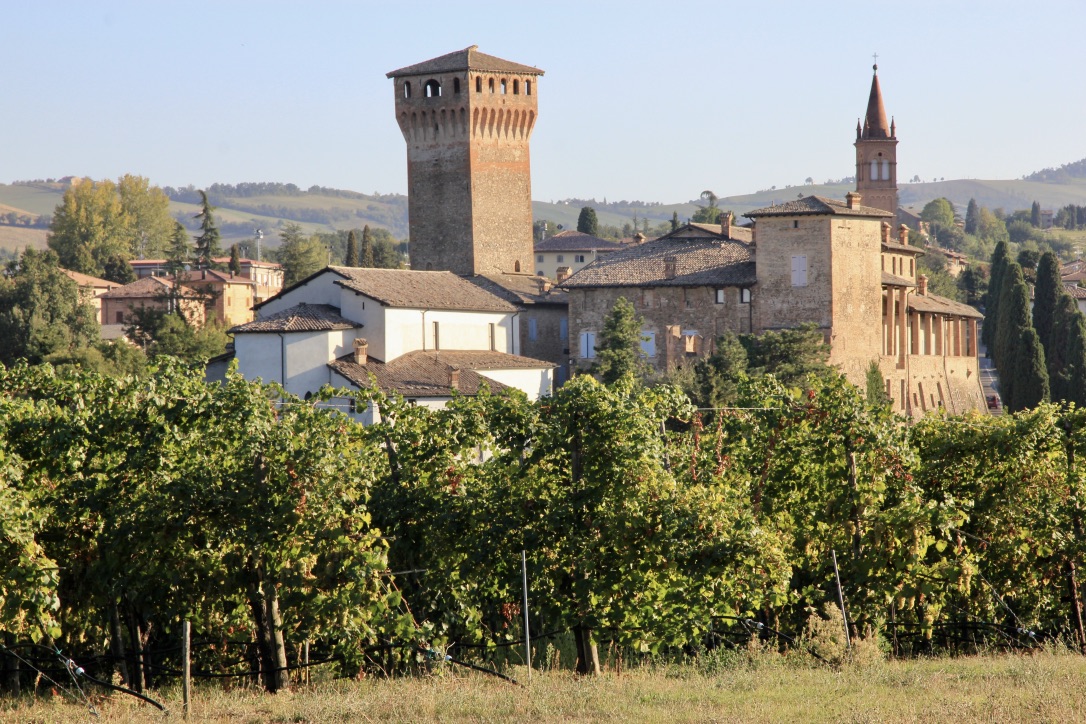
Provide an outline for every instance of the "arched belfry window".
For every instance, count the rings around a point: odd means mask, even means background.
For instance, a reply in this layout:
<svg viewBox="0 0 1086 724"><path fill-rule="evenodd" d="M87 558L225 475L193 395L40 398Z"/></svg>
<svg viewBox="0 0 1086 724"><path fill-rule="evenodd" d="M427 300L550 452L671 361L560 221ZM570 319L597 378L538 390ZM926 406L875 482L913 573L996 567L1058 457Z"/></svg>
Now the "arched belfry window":
<svg viewBox="0 0 1086 724"><path fill-rule="evenodd" d="M476 92L481 94L482 90L482 79L479 75L476 78Z"/></svg>
<svg viewBox="0 0 1086 724"><path fill-rule="evenodd" d="M404 98L411 98L411 85L410 81L405 81L403 88Z"/></svg>
<svg viewBox="0 0 1086 724"><path fill-rule="evenodd" d="M882 160L882 179L886 180L890 180L890 164L889 160Z"/></svg>
<svg viewBox="0 0 1086 724"><path fill-rule="evenodd" d="M519 80L515 79L513 81L513 93L514 95L519 94Z"/></svg>
<svg viewBox="0 0 1086 724"><path fill-rule="evenodd" d="M454 94L459 94L460 92L460 79L458 78L454 78Z"/></svg>
<svg viewBox="0 0 1086 724"><path fill-rule="evenodd" d="M525 83L526 95L531 95L532 93L532 83L530 80L526 80Z"/></svg>
<svg viewBox="0 0 1086 724"><path fill-rule="evenodd" d="M501 82L500 87L500 91L503 95L507 93L507 85L508 83L506 79L502 79Z"/></svg>
<svg viewBox="0 0 1086 724"><path fill-rule="evenodd" d="M439 82L434 79L426 81L425 88L425 95L429 98L440 97L441 93L441 87Z"/></svg>
<svg viewBox="0 0 1086 724"><path fill-rule="evenodd" d="M495 87L495 82L494 78L490 78L488 82L489 91L490 93L494 93Z"/></svg>
<svg viewBox="0 0 1086 724"><path fill-rule="evenodd" d="M870 164L870 180L878 180L879 176L878 160L872 160Z"/></svg>

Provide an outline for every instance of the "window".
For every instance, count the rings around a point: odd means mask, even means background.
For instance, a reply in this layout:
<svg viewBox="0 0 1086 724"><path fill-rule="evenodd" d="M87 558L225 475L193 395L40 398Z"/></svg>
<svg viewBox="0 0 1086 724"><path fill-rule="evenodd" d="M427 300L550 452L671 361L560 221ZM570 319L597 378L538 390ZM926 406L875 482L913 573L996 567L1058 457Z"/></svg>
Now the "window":
<svg viewBox="0 0 1086 724"><path fill-rule="evenodd" d="M715 289L715 304L725 304L725 289Z"/></svg>
<svg viewBox="0 0 1086 724"><path fill-rule="evenodd" d="M652 358L656 357L655 332L647 331L642 331L641 349L643 354L647 357Z"/></svg>
<svg viewBox="0 0 1086 724"><path fill-rule="evenodd" d="M514 95L519 94L519 81L515 79L513 81L513 93Z"/></svg>
<svg viewBox="0 0 1086 724"><path fill-rule="evenodd" d="M531 95L532 93L531 87L531 83L530 79L525 81L526 95Z"/></svg>
<svg viewBox="0 0 1086 724"><path fill-rule="evenodd" d="M746 304L751 302L751 290L748 288L741 288L740 291L740 303Z"/></svg>
<svg viewBox="0 0 1086 724"><path fill-rule="evenodd" d="M520 273L521 271L521 264L519 260L515 260L514 265L514 272L516 273Z"/></svg>
<svg viewBox="0 0 1086 724"><path fill-rule="evenodd" d="M560 324L559 335L561 340L565 340L568 339L568 319L563 316L560 320Z"/></svg>
<svg viewBox="0 0 1086 724"><path fill-rule="evenodd" d="M491 77L488 81L488 89L490 93L494 93L495 87L495 80Z"/></svg>
<svg viewBox="0 0 1086 724"><path fill-rule="evenodd" d="M426 82L425 87L425 96L429 98L441 97L441 88L440 84L437 80L431 79Z"/></svg>
<svg viewBox="0 0 1086 724"><path fill-rule="evenodd" d="M882 160L882 180L890 180L890 168L888 160Z"/></svg>
<svg viewBox="0 0 1086 724"><path fill-rule="evenodd" d="M577 255L575 255L575 262L580 263L584 263L585 261L585 255L581 254Z"/></svg>
<svg viewBox="0 0 1086 724"><path fill-rule="evenodd" d="M504 95L507 93L507 85L508 83L506 79L502 79L500 82L500 93Z"/></svg>
<svg viewBox="0 0 1086 724"><path fill-rule="evenodd" d="M799 221L797 220L793 220L793 228L799 228Z"/></svg>
<svg viewBox="0 0 1086 724"><path fill-rule="evenodd" d="M489 323L489 344L491 352L496 350L496 323Z"/></svg>
<svg viewBox="0 0 1086 724"><path fill-rule="evenodd" d="M791 258L791 283L793 287L803 287L807 286L807 255L793 255Z"/></svg>
<svg viewBox="0 0 1086 724"><path fill-rule="evenodd" d="M411 98L411 84L409 81L405 81L403 88L404 98Z"/></svg>
<svg viewBox="0 0 1086 724"><path fill-rule="evenodd" d="M596 337L596 333L592 332L582 332L580 336L580 349L582 358L588 359L592 359L596 357L595 343Z"/></svg>
<svg viewBox="0 0 1086 724"><path fill-rule="evenodd" d="M459 94L460 92L460 79L455 77L454 82L454 94Z"/></svg>
<svg viewBox="0 0 1086 724"><path fill-rule="evenodd" d="M870 170L871 180L878 180L878 160L872 160L870 164Z"/></svg>
<svg viewBox="0 0 1086 724"><path fill-rule="evenodd" d="M915 274L914 267L914 260L910 258L909 265L910 275L914 275Z"/></svg>
<svg viewBox="0 0 1086 724"><path fill-rule="evenodd" d="M544 255L542 254L538 254L537 257L537 262L538 262L542 263L544 260Z"/></svg>
<svg viewBox="0 0 1086 724"><path fill-rule="evenodd" d="M557 257L556 261L559 263L563 263L564 261L564 255L560 254Z"/></svg>
<svg viewBox="0 0 1086 724"><path fill-rule="evenodd" d="M476 78L476 92L481 94L482 90L482 78L478 76Z"/></svg>
<svg viewBox="0 0 1086 724"><path fill-rule="evenodd" d="M123 311L117 311L115 316L115 320L117 324L123 323L124 320Z"/></svg>
<svg viewBox="0 0 1086 724"><path fill-rule="evenodd" d="M537 320L534 318L528 318L528 339L532 341L537 340L537 336L538 332L537 327Z"/></svg>
<svg viewBox="0 0 1086 724"><path fill-rule="evenodd" d="M440 350L439 339L439 322L435 321L431 324L433 325L433 346L434 350Z"/></svg>

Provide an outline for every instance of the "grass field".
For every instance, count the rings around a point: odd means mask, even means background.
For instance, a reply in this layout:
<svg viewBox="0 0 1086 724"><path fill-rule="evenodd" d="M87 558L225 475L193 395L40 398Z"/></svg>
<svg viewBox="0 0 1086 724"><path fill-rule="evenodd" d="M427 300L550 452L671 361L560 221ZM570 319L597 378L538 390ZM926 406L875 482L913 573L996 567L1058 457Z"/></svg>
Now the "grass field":
<svg viewBox="0 0 1086 724"><path fill-rule="evenodd" d="M881 662L838 670L815 666L791 657L763 656L718 667L692 664L635 669L584 680L565 672L536 672L530 685L517 686L483 675L444 671L435 676L393 680L337 681L270 696L248 688L197 687L190 722L406 722L425 721L762 722L781 721L910 722L1031 721L1066 722L1086 720L1086 658L1065 652ZM0 703L0 722L82 722L92 720L87 709L59 696L36 702ZM102 722L158 722L167 717L125 695L97 701ZM171 689L156 694L170 710L169 719L181 719L180 691ZM523 668L511 673L523 677Z"/></svg>

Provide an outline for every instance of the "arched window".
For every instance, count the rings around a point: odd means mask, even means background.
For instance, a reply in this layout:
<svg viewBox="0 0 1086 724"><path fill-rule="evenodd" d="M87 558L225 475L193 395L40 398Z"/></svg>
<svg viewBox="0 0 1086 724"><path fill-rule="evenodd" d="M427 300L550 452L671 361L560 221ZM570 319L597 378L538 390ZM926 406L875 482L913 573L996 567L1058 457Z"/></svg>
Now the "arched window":
<svg viewBox="0 0 1086 724"><path fill-rule="evenodd" d="M481 94L482 90L482 80L481 76L477 76L476 79L476 92Z"/></svg>
<svg viewBox="0 0 1086 724"><path fill-rule="evenodd" d="M494 93L495 87L495 80L491 77L488 82L488 86L489 90L490 93Z"/></svg>
<svg viewBox="0 0 1086 724"><path fill-rule="evenodd" d="M532 83L530 80L526 80L525 83L526 95L531 95L532 93Z"/></svg>
<svg viewBox="0 0 1086 724"><path fill-rule="evenodd" d="M503 95L507 93L507 81L506 79L502 79L500 85L500 91Z"/></svg>
<svg viewBox="0 0 1086 724"><path fill-rule="evenodd" d="M519 260L516 260L514 264L514 272L516 273L520 273L521 271L521 264Z"/></svg>
<svg viewBox="0 0 1086 724"><path fill-rule="evenodd" d="M440 97L441 93L441 88L440 84L437 80L431 79L426 82L425 87L425 94L427 98Z"/></svg>
<svg viewBox="0 0 1086 724"><path fill-rule="evenodd" d="M882 160L882 180L890 180L890 165L888 160Z"/></svg>
<svg viewBox="0 0 1086 724"><path fill-rule="evenodd" d="M454 94L459 94L460 92L460 79L458 78L454 78Z"/></svg>
<svg viewBox="0 0 1086 724"><path fill-rule="evenodd" d="M870 180L878 180L878 160L871 160Z"/></svg>
<svg viewBox="0 0 1086 724"><path fill-rule="evenodd" d="M403 88L404 98L411 98L411 85L410 81L405 81Z"/></svg>
<svg viewBox="0 0 1086 724"><path fill-rule="evenodd" d="M513 93L514 95L519 94L519 80L515 79L513 81Z"/></svg>

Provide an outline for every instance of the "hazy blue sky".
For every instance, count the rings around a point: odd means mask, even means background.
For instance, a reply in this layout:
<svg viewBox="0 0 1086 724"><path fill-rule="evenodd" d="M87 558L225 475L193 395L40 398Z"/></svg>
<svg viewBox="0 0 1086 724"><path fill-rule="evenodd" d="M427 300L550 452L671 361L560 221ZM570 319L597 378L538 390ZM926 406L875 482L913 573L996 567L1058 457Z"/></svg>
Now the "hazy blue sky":
<svg viewBox="0 0 1086 724"><path fill-rule="evenodd" d="M783 2L637 2L417 2L231 1L7 0L0 29L0 64L4 102L0 117L0 181L73 175L114 178L128 172L145 175L158 185L205 185L213 182L276 181L383 192L406 192L405 147L393 116L393 90L385 72L474 44L483 52L545 69L539 88L540 117L532 140L533 196L539 200L579 197L675 202L694 198L705 188L726 195L853 174L855 121L864 112L875 51L888 112L897 118L900 178L1009 178L1086 157L1086 1Z"/></svg>

